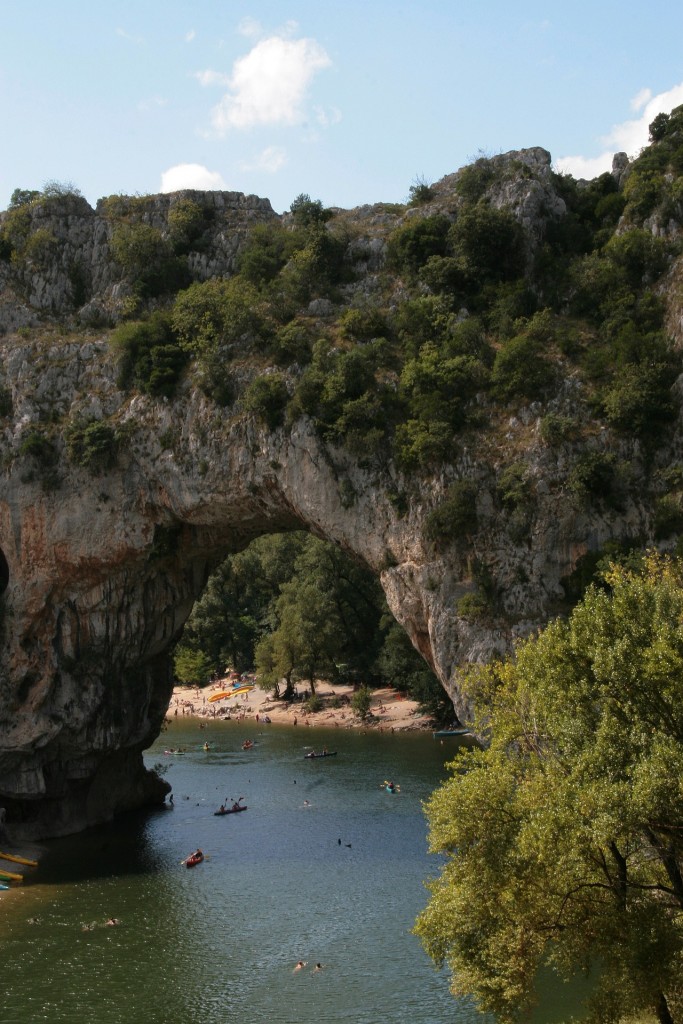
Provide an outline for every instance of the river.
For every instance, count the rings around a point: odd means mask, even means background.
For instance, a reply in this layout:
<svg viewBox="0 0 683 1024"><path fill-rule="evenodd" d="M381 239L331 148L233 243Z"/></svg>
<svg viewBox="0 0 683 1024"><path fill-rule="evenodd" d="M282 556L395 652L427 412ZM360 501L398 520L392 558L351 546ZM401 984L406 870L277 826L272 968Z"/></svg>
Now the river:
<svg viewBox="0 0 683 1024"><path fill-rule="evenodd" d="M447 971L436 971L410 928L427 899L424 880L438 871L439 859L428 854L422 803L446 774L444 763L454 755L456 740L435 741L430 734L386 734L264 726L256 734L233 722L211 723L200 731L196 720L173 721L146 755L148 765L162 763L174 794L173 808L124 817L112 825L50 843L26 886L1 894L0 951L2 958L2 1024L238 1024L312 1024L321 1020L357 1024L483 1024L489 1020L449 994ZM552 1024L577 1007L565 990L554 994L534 1016L535 1024ZM246 813L217 817L212 814L223 800L241 796L249 807ZM338 751L335 757L311 761L303 757L312 745ZM189 871L181 862L197 846L205 852L205 861ZM388 794L381 784L390 778L401 786L398 795ZM246 734L256 741L252 750L240 749ZM115 928L103 924L111 916L121 921ZM297 960L307 961L304 970L293 971ZM165 754L171 748L185 748L185 754Z"/></svg>

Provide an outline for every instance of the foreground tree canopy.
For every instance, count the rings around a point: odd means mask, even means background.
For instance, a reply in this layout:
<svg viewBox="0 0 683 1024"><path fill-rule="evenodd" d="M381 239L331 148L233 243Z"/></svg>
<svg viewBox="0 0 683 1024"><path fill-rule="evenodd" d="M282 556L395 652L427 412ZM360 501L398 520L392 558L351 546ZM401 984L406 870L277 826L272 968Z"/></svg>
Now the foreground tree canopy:
<svg viewBox="0 0 683 1024"><path fill-rule="evenodd" d="M452 776L428 801L432 850L447 855L440 877L430 884L431 899L415 927L432 959L451 968L453 993L473 995L480 1007L510 1021L534 1002L534 982L540 966L549 964L565 977L581 970L595 972L591 1018L608 1022L644 1012L654 1012L663 1024L683 1020L683 564L649 555L639 569L612 566L605 576L606 589L591 588L568 622L558 621L518 648L515 660L479 671L472 680L490 744L486 750L467 753L451 765Z"/></svg>

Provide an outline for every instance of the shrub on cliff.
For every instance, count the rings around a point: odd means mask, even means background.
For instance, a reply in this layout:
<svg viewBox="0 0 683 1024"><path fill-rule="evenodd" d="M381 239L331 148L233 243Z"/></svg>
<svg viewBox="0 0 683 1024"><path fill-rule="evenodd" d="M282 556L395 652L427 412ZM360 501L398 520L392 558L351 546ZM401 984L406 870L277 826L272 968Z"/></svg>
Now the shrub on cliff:
<svg viewBox="0 0 683 1024"><path fill-rule="evenodd" d="M460 480L450 486L442 502L429 513L425 520L425 537L438 544L455 542L474 533L478 524L476 504L477 490L472 481Z"/></svg>
<svg viewBox="0 0 683 1024"><path fill-rule="evenodd" d="M279 373L269 373L255 378L251 381L241 399L241 405L243 410L256 416L272 431L282 425L289 396L285 378Z"/></svg>
<svg viewBox="0 0 683 1024"><path fill-rule="evenodd" d="M112 254L127 278L141 297L153 297L175 291L187 283L189 277L186 262L174 254L171 244L164 238L159 230L145 223L120 223L114 229L111 241Z"/></svg>
<svg viewBox="0 0 683 1024"><path fill-rule="evenodd" d="M302 376L289 408L289 417L291 421L303 414L310 416L322 438L333 444L344 446L363 463L389 454L389 439L394 425L401 414L401 403L394 384L386 370L388 355L387 344L382 338L344 351L331 349L327 341L321 340L315 345L312 363Z"/></svg>
<svg viewBox="0 0 683 1024"><path fill-rule="evenodd" d="M492 390L496 397L505 401L516 399L536 400L542 397L555 380L555 369L552 363L544 356L541 345L535 338L524 333L507 341L497 352L491 373Z"/></svg>
<svg viewBox="0 0 683 1024"><path fill-rule="evenodd" d="M175 255L182 255L200 247L202 235L213 216L213 210L205 208L195 201L187 197L181 197L169 208L168 219L169 238Z"/></svg>
<svg viewBox="0 0 683 1024"><path fill-rule="evenodd" d="M69 423L64 433L67 454L71 461L95 473L105 472L115 466L118 458L118 439L115 429L108 423L100 420L88 421L77 419Z"/></svg>
<svg viewBox="0 0 683 1024"><path fill-rule="evenodd" d="M422 421L442 421L448 423L453 431L457 431L468 422L472 401L476 393L487 386L489 374L487 368L478 360L468 355L445 356L434 343L427 343L422 348L417 358L406 361L401 373L399 394L404 401L410 417Z"/></svg>
<svg viewBox="0 0 683 1024"><path fill-rule="evenodd" d="M524 232L521 226L512 213L480 203L463 211L449 230L448 237L449 250L461 263L465 272L476 286L480 286L486 282L510 281L523 274L525 267Z"/></svg>
<svg viewBox="0 0 683 1024"><path fill-rule="evenodd" d="M311 200L310 195L301 192L290 205L290 210L295 225L300 228L307 229L313 228L323 224L332 218L333 214L332 210L324 208L321 200Z"/></svg>
<svg viewBox="0 0 683 1024"><path fill-rule="evenodd" d="M256 288L248 282L238 277L227 280L213 278L204 282L193 284L176 296L171 316L172 327L181 344L189 353L200 356L212 351L220 350L224 359L228 359L240 352L247 352L254 347L261 349L272 328L268 320L266 307Z"/></svg>
<svg viewBox="0 0 683 1024"><path fill-rule="evenodd" d="M178 343L172 328L169 315L156 311L147 320L124 323L118 326L111 336L110 343L119 356L118 385L123 388L137 387L142 391L155 397L172 397L174 393L188 359L188 354Z"/></svg>
<svg viewBox="0 0 683 1024"><path fill-rule="evenodd" d="M448 218L440 214L412 220L392 233L387 244L387 260L389 265L401 273L416 273L431 256L445 256L447 252L447 239L450 223Z"/></svg>
<svg viewBox="0 0 683 1024"><path fill-rule="evenodd" d="M250 232L238 256L237 266L241 276L257 287L262 287L274 279L284 267L299 243L299 237L296 233L288 231L279 224L269 223L255 226Z"/></svg>

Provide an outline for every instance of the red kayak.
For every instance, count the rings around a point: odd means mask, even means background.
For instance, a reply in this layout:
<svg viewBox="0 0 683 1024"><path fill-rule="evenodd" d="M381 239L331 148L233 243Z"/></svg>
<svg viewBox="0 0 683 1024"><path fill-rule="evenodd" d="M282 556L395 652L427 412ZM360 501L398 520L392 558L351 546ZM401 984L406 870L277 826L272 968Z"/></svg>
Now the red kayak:
<svg viewBox="0 0 683 1024"><path fill-rule="evenodd" d="M203 853L198 852L187 857L185 863L186 863L186 867L190 868L195 866L203 861L204 857Z"/></svg>

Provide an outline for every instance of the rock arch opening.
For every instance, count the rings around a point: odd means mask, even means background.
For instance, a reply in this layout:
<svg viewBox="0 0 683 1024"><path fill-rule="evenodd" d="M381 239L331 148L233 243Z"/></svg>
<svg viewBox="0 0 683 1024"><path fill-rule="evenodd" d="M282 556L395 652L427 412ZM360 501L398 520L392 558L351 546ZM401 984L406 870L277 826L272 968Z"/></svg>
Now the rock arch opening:
<svg viewBox="0 0 683 1024"><path fill-rule="evenodd" d="M185 448L172 452L155 442L168 426L171 410L153 407L162 420L140 426L114 472L88 476L65 468L59 492L40 490L15 472L13 504L0 505L0 540L12 570L12 586L6 591L6 621L13 622L8 644L0 652L0 680L5 698L0 704L0 804L8 808L8 823L18 837L35 838L77 831L135 807L164 800L167 785L144 769L143 753L158 735L172 696L173 672L170 654L212 574L230 553L243 552L256 537L302 530L325 539L366 567L384 591L389 609L442 682L449 679L456 645L439 645L439 637L446 638L454 602L443 591L445 572L432 557L427 568L420 531L363 472L324 453L314 432L304 425L287 435L264 435L243 421L227 421L200 401L180 425Z"/></svg>
<svg viewBox="0 0 683 1024"><path fill-rule="evenodd" d="M291 695L295 682L305 682L314 692L317 678L334 683L365 683L371 686L389 686L415 697L427 707L452 719L452 707L441 684L390 612L376 573L334 544L305 531L261 535L241 551L227 556L210 576L189 617L174 653L175 678L181 683L201 686L233 669L242 672L257 671L266 688Z"/></svg>

